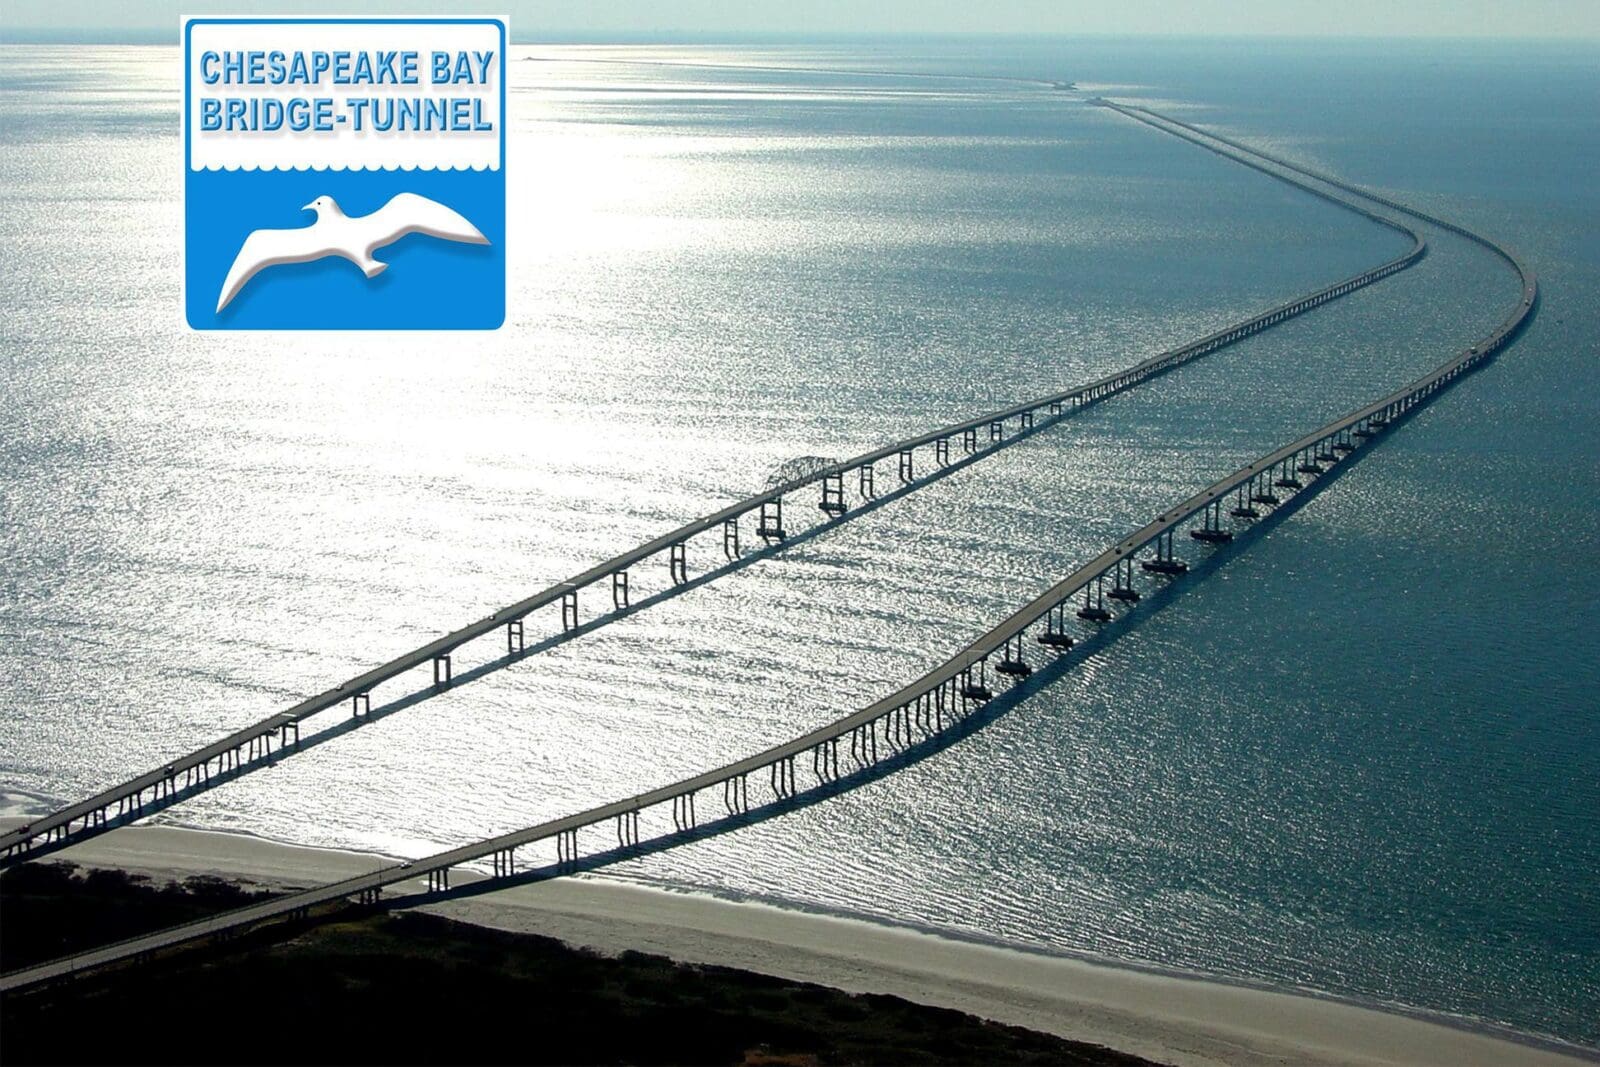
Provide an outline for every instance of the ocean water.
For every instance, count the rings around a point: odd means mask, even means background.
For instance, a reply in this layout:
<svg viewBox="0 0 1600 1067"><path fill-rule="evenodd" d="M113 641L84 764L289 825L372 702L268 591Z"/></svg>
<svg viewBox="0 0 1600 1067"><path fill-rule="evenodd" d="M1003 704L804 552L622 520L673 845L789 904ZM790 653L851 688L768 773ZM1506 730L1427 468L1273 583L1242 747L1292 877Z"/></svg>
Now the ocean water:
<svg viewBox="0 0 1600 1067"><path fill-rule="evenodd" d="M207 336L181 325L179 59L161 48L0 48L0 552L0 783L13 809L42 810L141 771L752 490L789 459L849 454L995 406L1075 384L1398 254L1396 233L1082 101L1095 93L1148 102L1417 203L1516 245L1542 275L1544 306L1517 346L1424 411L1299 510L1087 656L1073 671L956 747L830 802L618 869L631 877L1448 1014L1593 1045L1600 1041L1600 404L1594 373L1600 337L1599 55L1572 45L1059 41L690 48L516 47L512 82L510 308L506 329L488 335ZM846 713L921 672L1173 499L1430 366L1490 330L1516 294L1508 271L1465 241L1430 232L1433 253L1416 268L1153 383L813 540L203 795L158 818L299 842L420 855L668 782ZM634 575L635 598L670 588L664 563ZM457 675L495 655L489 641L457 656ZM711 539L690 546L691 571L721 558ZM794 500L791 531L821 517ZM561 629L554 607L529 638ZM1036 83L1076 79L1081 95Z"/></svg>

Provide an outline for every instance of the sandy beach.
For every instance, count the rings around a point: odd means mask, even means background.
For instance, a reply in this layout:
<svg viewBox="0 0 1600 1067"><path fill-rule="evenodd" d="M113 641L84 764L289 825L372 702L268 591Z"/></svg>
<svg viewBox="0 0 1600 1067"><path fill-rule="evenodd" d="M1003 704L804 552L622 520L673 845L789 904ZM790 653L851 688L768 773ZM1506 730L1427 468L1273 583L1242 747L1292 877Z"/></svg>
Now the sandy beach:
<svg viewBox="0 0 1600 1067"><path fill-rule="evenodd" d="M887 993L1177 1064L1568 1064L1586 1061L1583 1055L1509 1041L1429 1020L1335 1001L964 941L898 927L704 895L656 889L605 878L581 877L507 889L484 897L444 901L422 909L484 926L543 934L610 953L630 948L687 962L718 964L860 992ZM207 873L270 887L304 887L370 870L387 860L373 855L284 845L246 836L163 827L126 828L56 854L54 859L168 877ZM463 871L453 879L458 886L476 877Z"/></svg>

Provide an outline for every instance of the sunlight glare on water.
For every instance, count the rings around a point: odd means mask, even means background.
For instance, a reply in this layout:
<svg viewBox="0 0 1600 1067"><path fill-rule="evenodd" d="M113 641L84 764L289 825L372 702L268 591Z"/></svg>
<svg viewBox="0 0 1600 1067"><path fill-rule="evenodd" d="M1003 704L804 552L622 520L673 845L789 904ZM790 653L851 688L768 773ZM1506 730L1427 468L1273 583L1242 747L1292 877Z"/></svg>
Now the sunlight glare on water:
<svg viewBox="0 0 1600 1067"><path fill-rule="evenodd" d="M846 456L998 406L1075 385L1402 253L1404 238L1236 165L1034 83L965 77L1057 78L1156 102L1510 238L1541 268L1547 305L1523 342L1414 420L1305 507L1177 595L1149 597L1126 632L961 745L824 804L621 868L628 876L1438 1010L1594 1043L1600 973L1594 623L1599 471L1564 459L1571 440L1596 444L1595 394L1561 388L1596 335L1593 191L1565 178L1596 125L1506 134L1550 165L1491 167L1445 132L1463 90L1488 126L1555 93L1594 94L1595 72L1553 50L1544 86L1495 82L1483 55L1410 82L1410 127L1391 131L1360 105L1393 66L1339 44L1296 61L1345 93L1297 97L1275 61L1107 42L969 55L953 45L816 49L518 49L513 73L508 325L493 334L213 335L189 333L180 318L176 58L161 48L4 54L4 462L6 713L0 721L0 782L27 811L74 799L252 721L761 487L798 456ZM374 696L394 713L173 809L160 820L413 856L646 790L837 718L921 673L1110 542L1214 477L1434 365L1490 330L1514 293L1496 261L1458 238L1430 232L1433 251L1418 267L1123 396L819 537L676 596L663 559L632 574L636 614L478 678L504 647L489 638L456 654L457 687L427 700L425 671ZM786 504L791 535L823 517L805 493ZM689 545L691 574L721 562L710 536ZM530 644L560 632L554 606L529 621ZM585 621L610 604L603 584L581 594Z"/></svg>

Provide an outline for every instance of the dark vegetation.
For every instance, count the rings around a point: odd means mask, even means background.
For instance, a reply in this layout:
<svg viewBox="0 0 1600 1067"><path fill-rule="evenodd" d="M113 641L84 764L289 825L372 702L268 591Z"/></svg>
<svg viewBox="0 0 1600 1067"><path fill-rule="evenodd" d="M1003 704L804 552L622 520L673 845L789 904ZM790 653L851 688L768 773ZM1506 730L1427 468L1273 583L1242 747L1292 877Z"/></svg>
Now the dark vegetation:
<svg viewBox="0 0 1600 1067"><path fill-rule="evenodd" d="M194 1063L867 1064L1140 1064L1137 1058L886 996L859 996L726 968L684 965L636 952L612 959L546 938L487 930L428 915L378 913L352 908L316 926L279 926L220 947L196 950L56 986L7 996L0 1003L0 1060L9 1065L32 1063ZM212 878L159 887L117 872L76 873L65 865L27 864L0 876L0 966L6 970L238 906L261 896Z"/></svg>

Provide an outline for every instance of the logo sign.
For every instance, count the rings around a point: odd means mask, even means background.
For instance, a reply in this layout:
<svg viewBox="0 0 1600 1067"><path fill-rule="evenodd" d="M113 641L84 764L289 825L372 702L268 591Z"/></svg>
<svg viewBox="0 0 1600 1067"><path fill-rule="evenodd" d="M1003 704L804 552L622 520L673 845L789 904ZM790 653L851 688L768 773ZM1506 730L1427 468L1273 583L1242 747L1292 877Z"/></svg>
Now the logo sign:
<svg viewBox="0 0 1600 1067"><path fill-rule="evenodd" d="M185 315L195 329L495 329L505 318L505 23L495 19L195 19L185 22Z"/></svg>

